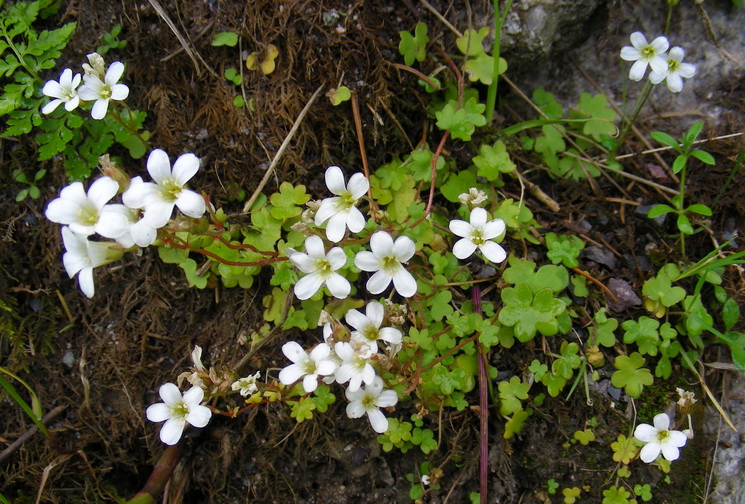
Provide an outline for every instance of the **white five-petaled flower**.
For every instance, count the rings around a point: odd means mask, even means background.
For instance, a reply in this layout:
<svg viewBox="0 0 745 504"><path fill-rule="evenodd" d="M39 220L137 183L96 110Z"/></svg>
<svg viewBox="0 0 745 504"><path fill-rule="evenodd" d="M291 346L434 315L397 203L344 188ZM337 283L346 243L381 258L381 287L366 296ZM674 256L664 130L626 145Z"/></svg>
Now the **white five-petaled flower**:
<svg viewBox="0 0 745 504"><path fill-rule="evenodd" d="M160 432L160 440L167 445L175 445L179 440L187 423L195 427L201 428L207 426L212 414L210 408L201 404L205 393L200 387L192 387L183 396L177 386L172 383L166 383L159 388L159 395L164 402L150 405L145 412L149 421L156 422L166 421Z"/></svg>
<svg viewBox="0 0 745 504"><path fill-rule="evenodd" d="M306 274L295 284L294 291L298 299L303 300L308 299L314 294L325 284L333 296L339 299L344 299L349 295L351 288L349 281L335 271L346 265L347 256L340 247L334 247L326 254L322 239L315 235L307 238L305 244L306 254L294 251L290 253L289 260L302 272Z"/></svg>
<svg viewBox="0 0 745 504"><path fill-rule="evenodd" d="M375 300L367 304L365 315L355 309L350 309L345 316L346 322L355 329L351 334L351 339L365 343L375 342L380 339L392 345L397 345L401 343L402 339L402 334L400 330L392 327L385 327L381 328L384 318L384 306Z"/></svg>
<svg viewBox="0 0 745 504"><path fill-rule="evenodd" d="M470 214L470 223L460 220L452 220L449 224L450 231L462 238L456 242L453 248L453 254L459 259L465 259L471 256L478 248L488 260L496 263L500 263L505 260L507 255L505 249L493 241L504 233L506 228L503 219L495 219L487 222L487 213L485 209L478 207L472 210Z"/></svg>
<svg viewBox="0 0 745 504"><path fill-rule="evenodd" d="M377 352L377 345L375 342L365 343L355 342L337 342L334 347L334 351L336 355L342 362L340 366L335 370L335 378L338 383L345 383L349 380L348 390L355 391L359 389L363 380L365 384L371 384L376 376L375 371L370 362L372 355Z"/></svg>
<svg viewBox="0 0 745 504"><path fill-rule="evenodd" d="M637 31L631 34L630 38L632 45L623 47L619 56L624 60L634 62L629 73L629 79L636 81L640 81L644 76L648 65L651 67L653 72L665 72L668 67L668 63L663 55L669 46L668 38L661 36L656 38L649 44L642 33Z"/></svg>
<svg viewBox="0 0 745 504"><path fill-rule="evenodd" d="M324 199L315 215L315 224L319 226L328 220L326 230L327 238L332 242L336 243L342 240L348 227L351 232L358 233L365 227L365 219L360 210L356 208L356 202L369 190L369 182L363 173L355 173L349 180L349 184L345 183L344 176L341 169L337 166L329 166L325 173L325 179L328 189L337 196Z"/></svg>
<svg viewBox="0 0 745 504"><path fill-rule="evenodd" d="M42 113L49 114L53 112L60 104L65 103L64 107L68 112L73 110L79 105L80 99L77 92L77 88L81 81L81 74L76 74L73 76L71 69L65 69L61 75L59 82L52 80L46 82L42 90L44 95L54 98L42 108Z"/></svg>
<svg viewBox="0 0 745 504"><path fill-rule="evenodd" d="M676 93L682 91L683 85L683 78L692 78L696 71L696 67L691 64L682 62L684 55L684 50L677 46L671 49L667 57L667 66L663 72L652 71L649 76L650 80L653 84L657 84L665 80L670 91Z"/></svg>
<svg viewBox="0 0 745 504"><path fill-rule="evenodd" d="M96 242L88 240L87 237L76 234L66 225L61 231L66 251L63 255L63 263L67 273L71 279L78 273L78 282L83 293L90 298L94 296L95 290L93 275L93 268L119 260L123 255L123 249L121 245L111 242Z"/></svg>
<svg viewBox="0 0 745 504"><path fill-rule="evenodd" d="M124 64L118 61L111 64L102 81L97 74L86 74L83 79L84 84L77 93L82 101L91 101L95 100L91 113L91 117L98 120L103 119L106 114L110 100L116 100L118 101L126 99L129 93L129 88L124 84L118 83L124 71Z"/></svg>
<svg viewBox="0 0 745 504"><path fill-rule="evenodd" d="M379 294L385 290L392 280L396 291L402 296L411 298L417 291L417 284L412 274L406 270L402 263L407 262L415 253L415 244L409 237L401 236L394 242L391 236L385 231L378 231L372 235L370 241L371 251L361 251L356 256L354 262L359 269L369 272L375 272L367 282L366 287L371 294Z"/></svg>
<svg viewBox="0 0 745 504"><path fill-rule="evenodd" d="M86 193L81 182L74 182L62 189L58 198L50 202L45 212L45 216L52 222L69 225L71 230L77 234L88 236L101 230L99 223L102 208L118 191L119 187L115 180L108 177L102 177L93 182Z"/></svg>
<svg viewBox="0 0 745 504"><path fill-rule="evenodd" d="M679 456L679 448L684 446L688 438L685 433L673 430L669 430L670 420L667 414L662 413L655 416L653 420L654 426L647 424L641 424L637 426L634 432L634 437L640 441L647 444L640 450L640 458L646 463L651 463L662 453L663 457L669 461L675 461Z"/></svg>
<svg viewBox="0 0 745 504"><path fill-rule="evenodd" d="M185 188L186 183L196 174L200 166L199 159L192 153L183 154L176 160L172 169L167 153L160 149L155 149L149 156L147 162L147 169L154 182L137 182L133 179L132 183L122 196L123 203L133 209L144 208L144 222L149 226L155 229L163 227L171 217L174 206L189 217L198 218L202 216L207 208L203 197L194 191Z"/></svg>
<svg viewBox="0 0 745 504"><path fill-rule="evenodd" d="M244 397L248 397L252 395L258 391L258 387L256 383L260 375L260 371L258 371L254 374L239 379L231 384L231 390L235 391L239 391L240 395Z"/></svg>
<svg viewBox="0 0 745 504"><path fill-rule="evenodd" d="M152 244L157 237L157 230L150 226L142 219L140 210L130 208L122 204L108 204L101 209L98 223L95 230L104 237L114 239L124 247L129 248L135 245L142 247L146 247Z"/></svg>
<svg viewBox="0 0 745 504"><path fill-rule="evenodd" d="M373 429L380 435L388 430L388 420L380 410L380 408L394 406L397 402L397 395L395 391L391 390L383 390L384 384L382 378L376 376L373 381L362 388L355 390L348 388L345 394L347 398L350 402L347 406L346 410L348 418L358 418L366 413Z"/></svg>
<svg viewBox="0 0 745 504"><path fill-rule="evenodd" d="M285 385L289 385L294 383L303 376L303 388L307 394L312 392L317 388L319 376L326 376L334 373L338 364L331 357L331 348L325 343L320 343L308 354L297 342L291 341L283 344L282 351L284 355L294 363L282 369L279 374L279 381Z"/></svg>

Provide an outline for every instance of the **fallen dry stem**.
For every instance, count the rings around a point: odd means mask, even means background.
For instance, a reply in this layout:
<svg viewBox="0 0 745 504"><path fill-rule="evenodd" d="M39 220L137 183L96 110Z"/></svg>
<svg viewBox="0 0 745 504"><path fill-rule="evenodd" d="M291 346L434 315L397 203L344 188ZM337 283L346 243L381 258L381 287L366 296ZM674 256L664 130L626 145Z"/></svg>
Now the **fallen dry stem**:
<svg viewBox="0 0 745 504"><path fill-rule="evenodd" d="M307 114L311 106L315 101L323 88L322 84L316 90L299 114L288 134L285 138L271 162L270 166L266 170L264 176L252 195L243 207L242 214L248 213L252 206L267 183L280 159L294 135L298 129L304 118Z"/></svg>

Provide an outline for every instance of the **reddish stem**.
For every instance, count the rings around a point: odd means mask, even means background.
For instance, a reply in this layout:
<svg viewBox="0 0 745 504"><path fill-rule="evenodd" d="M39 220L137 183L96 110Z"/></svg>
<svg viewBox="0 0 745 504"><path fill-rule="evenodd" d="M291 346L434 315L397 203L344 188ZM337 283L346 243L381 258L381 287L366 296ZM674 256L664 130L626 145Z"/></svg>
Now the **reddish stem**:
<svg viewBox="0 0 745 504"><path fill-rule="evenodd" d="M480 417L480 500L481 504L487 504L488 476L488 377L486 358L484 346L479 342L477 342L477 349L479 376L479 395ZM482 315L481 296L480 287L477 285L472 286L472 298L474 305L474 311Z"/></svg>

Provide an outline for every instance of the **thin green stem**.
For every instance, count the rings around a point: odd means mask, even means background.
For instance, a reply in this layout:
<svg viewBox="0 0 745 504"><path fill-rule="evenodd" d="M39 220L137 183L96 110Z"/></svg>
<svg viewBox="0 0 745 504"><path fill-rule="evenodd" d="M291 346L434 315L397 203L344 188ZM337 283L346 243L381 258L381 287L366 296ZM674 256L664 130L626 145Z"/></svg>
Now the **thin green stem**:
<svg viewBox="0 0 745 504"><path fill-rule="evenodd" d="M112 116L117 123L118 123L137 138L142 144L147 151L149 147L149 142L144 138L143 138L135 124L134 120L134 116L131 109L127 105L127 104L121 101L121 105L126 109L128 118L129 120L129 124L126 124L122 119L121 114L118 110L114 110Z"/></svg>
<svg viewBox="0 0 745 504"><path fill-rule="evenodd" d="M622 145L623 141L628 134L635 122L643 106L650 96L653 85L650 81L647 81L640 96L636 102L630 118L627 123L625 123L618 140L618 146Z"/></svg>
<svg viewBox="0 0 745 504"><path fill-rule="evenodd" d="M503 11L500 12L499 5L499 0L493 0L495 31L492 55L494 61L492 71L492 82L488 89L487 94L485 116L488 125L492 120L496 102L499 78L499 67L501 47L501 31L507 15L514 0L508 0Z"/></svg>
<svg viewBox="0 0 745 504"><path fill-rule="evenodd" d="M679 215L683 215L685 206L684 203L685 186L686 174L686 166L684 163L683 168L680 172L680 177L679 194L673 201L677 202L675 205ZM685 248L685 234L681 230L680 234L681 252L682 257L685 258L686 257Z"/></svg>
<svg viewBox="0 0 745 504"><path fill-rule="evenodd" d="M674 6L672 2L668 1L668 9L664 33L665 36L668 36L671 23L671 19L673 8Z"/></svg>
<svg viewBox="0 0 745 504"><path fill-rule="evenodd" d="M28 67L24 60L22 55L18 51L16 47L11 38L7 35L7 31L3 28L3 37L7 40L8 45L16 56L19 62L24 68L27 72L33 76L36 81L41 81L41 79L37 72Z"/></svg>

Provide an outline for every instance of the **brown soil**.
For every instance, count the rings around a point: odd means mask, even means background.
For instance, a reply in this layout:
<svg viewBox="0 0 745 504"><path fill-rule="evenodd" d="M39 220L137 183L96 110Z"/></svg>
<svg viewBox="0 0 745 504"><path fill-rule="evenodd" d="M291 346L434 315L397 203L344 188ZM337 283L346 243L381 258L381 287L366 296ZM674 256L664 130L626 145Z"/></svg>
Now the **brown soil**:
<svg viewBox="0 0 745 504"><path fill-rule="evenodd" d="M108 502L130 497L142 487L164 447L157 438L158 427L146 421L143 410L157 399L157 388L189 367L189 352L196 343L205 349L205 364L231 368L249 351L245 337L263 324L261 298L269 291L268 278L260 277L251 289L189 289L180 268L160 262L154 249L96 274L96 296L86 300L62 269L59 227L44 218L43 209L66 182L60 161L49 162L41 200L13 201L20 186L10 181L13 168L35 166L35 147L31 138L3 139L0 150L3 178L0 203L0 299L15 312L0 329L0 365L22 375L40 396L45 412L62 407L50 425L57 449L37 433L0 466L2 493L12 502L33 502L40 491L42 502ZM239 214L243 203L234 199L240 188L251 194L305 103L320 85L326 90L342 81L358 95L369 164L375 167L408 150L423 135L437 135L426 112L429 99L411 74L399 72L389 63L399 62L398 33L424 20L430 28L430 38L450 51L454 46L454 35L416 2L357 1L161 2L180 32L186 35L201 60L192 62L172 32L147 1L104 2L82 0L66 3L48 27L75 20L79 28L58 66L77 67L96 47L98 38L120 22L127 47L106 57L125 61L130 106L148 112L146 128L153 132L152 144L175 154L189 150L206 161L195 183L228 213ZM219 418L184 442L187 453L169 485L169 502L239 502L358 503L411 502L406 478L424 459L443 469L442 489L428 493L429 502L468 502L469 492L478 491L479 418L476 411L433 413L425 419L434 431L441 427L442 443L436 452L383 453L367 423L347 419L340 400L325 414L298 425L281 404L257 408L238 421ZM582 502L598 502L615 466L608 444L629 426L624 402L610 408L610 400L598 390L592 408L578 392L570 400L550 399L536 409L523 434L505 442L502 419L491 414L489 502L547 503L546 482L552 478L565 487L589 485ZM603 202L583 184L553 181L538 170L528 177L562 205L558 215L530 197L527 202L546 231L574 232L583 220L593 225L590 237L620 252L618 271L613 272L639 289L648 272L634 266L633 258L657 264L676 252L674 239L623 204ZM350 106L335 107L319 98L297 133L266 190L272 191L281 180L305 184L314 196L323 196L323 169L333 163L358 171L362 164ZM713 440L698 438L671 474L672 484L652 502L688 502L704 479ZM241 67L240 49L210 46L212 35L228 30L240 33L243 50L252 51L273 43L280 51L276 72L267 76L245 70L242 90L220 77L227 67ZM741 144L734 140L713 143L709 151L722 161L711 171L690 176L690 194L698 201L713 201L724 183ZM733 230L743 222L742 174L737 175L709 225L715 234ZM285 340L314 341L318 336L291 331L277 336L251 358L250 367L276 373L286 362L278 349ZM730 112L716 130L704 130L707 136L743 130L742 83L722 92L722 106ZM32 426L21 410L5 398L0 419L0 449L13 442ZM536 349L526 346L491 358L502 373L520 374ZM568 441L592 416L600 420L595 430L599 442L580 449ZM504 86L500 103L505 125L519 121L520 98ZM711 238L702 232L689 240L690 257L701 257L711 249ZM634 482L654 482L664 478L658 471L638 465ZM130 174L144 174L144 164L115 149ZM624 187L631 198L653 199L648 189L634 183ZM742 278L726 276L727 289L742 302ZM236 92L253 99L254 110L235 108L231 103ZM640 127L680 133L671 120ZM600 265L587 261L583 266L602 278L609 275ZM610 183L597 179L606 196L622 197ZM409 402L396 408L399 419L417 411ZM716 391L721 377L718 371L707 374L707 384ZM519 199L520 185L510 181L504 191ZM447 153L457 159L463 143L452 142ZM535 159L520 159L522 170L539 166ZM339 17L331 24L322 17L336 8ZM659 391L658 407L667 406L667 390ZM727 352L710 356L712 361L728 360ZM67 353L74 358L71 366L62 362ZM679 382L691 384L689 375L680 375Z"/></svg>

